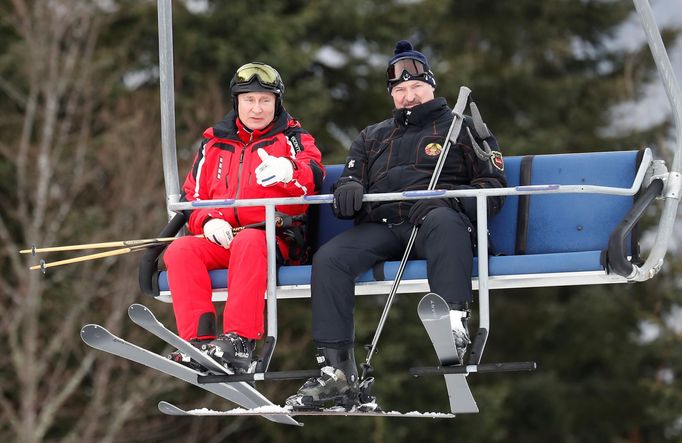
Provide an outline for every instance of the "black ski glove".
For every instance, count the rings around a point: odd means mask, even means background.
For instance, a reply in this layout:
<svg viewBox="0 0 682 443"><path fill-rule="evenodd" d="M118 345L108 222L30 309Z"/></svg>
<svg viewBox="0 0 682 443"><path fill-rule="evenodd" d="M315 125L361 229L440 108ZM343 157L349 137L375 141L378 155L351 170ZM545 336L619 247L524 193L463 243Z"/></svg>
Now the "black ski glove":
<svg viewBox="0 0 682 443"><path fill-rule="evenodd" d="M444 198L440 199L425 199L417 201L411 208L409 212L408 218L411 223L416 226L420 226L430 211L437 208L442 207L453 208L451 209L459 210L459 206L456 199L452 198Z"/></svg>
<svg viewBox="0 0 682 443"><path fill-rule="evenodd" d="M360 210L362 206L362 200L364 193L364 188L362 184L354 179L349 179L337 187L334 191L333 207L335 215L340 218L352 218L356 212Z"/></svg>

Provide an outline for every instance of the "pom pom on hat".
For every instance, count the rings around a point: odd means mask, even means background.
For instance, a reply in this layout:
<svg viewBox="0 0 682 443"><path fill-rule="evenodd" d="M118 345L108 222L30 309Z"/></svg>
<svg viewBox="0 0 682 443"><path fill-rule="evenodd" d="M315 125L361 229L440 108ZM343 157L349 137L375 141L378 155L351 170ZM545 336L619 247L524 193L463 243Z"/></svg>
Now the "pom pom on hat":
<svg viewBox="0 0 682 443"><path fill-rule="evenodd" d="M414 50L412 45L409 41L405 40L402 40L398 41L394 50L394 55Z"/></svg>
<svg viewBox="0 0 682 443"><path fill-rule="evenodd" d="M397 61L401 59L414 59L419 61L425 66L427 70L430 70L430 65L429 67L428 61L425 55L420 52L415 50L410 42L406 40L401 40L396 43L394 51L394 55L389 62L389 66L393 64Z"/></svg>

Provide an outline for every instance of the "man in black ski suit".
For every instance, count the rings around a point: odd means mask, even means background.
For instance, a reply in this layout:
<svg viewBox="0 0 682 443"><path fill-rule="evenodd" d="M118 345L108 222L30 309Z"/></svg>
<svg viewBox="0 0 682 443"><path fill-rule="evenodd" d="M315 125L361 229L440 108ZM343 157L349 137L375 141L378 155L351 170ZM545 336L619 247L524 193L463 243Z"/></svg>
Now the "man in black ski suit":
<svg viewBox="0 0 682 443"><path fill-rule="evenodd" d="M395 106L393 117L364 129L352 144L343 173L334 187L333 211L338 218L355 218L355 226L332 239L321 247L313 258L312 281L313 338L318 351L317 359L322 369L321 376L309 379L286 403L296 409L317 408L333 403L349 408L358 404L358 374L354 356L354 288L356 278L379 262L401 259L414 225L420 226L410 258L426 259L429 289L444 298L451 306L451 323L461 363L470 340L466 325L472 293L471 282L475 234L476 198L449 198L362 203L363 194L427 189L453 119L445 98L434 98L436 81L425 56L406 41L398 41L387 70L387 85ZM451 146L436 189L461 189L505 187L504 164L495 139L488 131L475 131L485 126L478 115L478 124L466 116L456 143ZM497 213L503 202L503 197L488 198L488 216ZM485 146L486 150L474 151L474 144ZM483 138L478 132L486 132Z"/></svg>

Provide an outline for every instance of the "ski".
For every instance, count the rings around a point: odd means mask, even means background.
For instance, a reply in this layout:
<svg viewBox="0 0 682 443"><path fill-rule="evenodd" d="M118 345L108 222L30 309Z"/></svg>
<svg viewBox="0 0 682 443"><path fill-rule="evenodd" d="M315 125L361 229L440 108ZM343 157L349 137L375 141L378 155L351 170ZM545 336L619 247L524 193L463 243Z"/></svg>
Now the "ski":
<svg viewBox="0 0 682 443"><path fill-rule="evenodd" d="M128 312L129 316L133 322L190 357L213 374L221 374L232 375L232 372L202 351L183 339L167 328L160 322L156 318L150 309L140 304L134 304L129 307ZM252 389L252 387L244 383L243 385L247 386Z"/></svg>
<svg viewBox="0 0 682 443"><path fill-rule="evenodd" d="M208 384L199 384L196 378L203 374L124 340L110 332L101 326L93 324L87 324L81 330L81 338L89 346L127 359L172 376L208 391L240 406L250 409L260 407L273 405L270 401L249 385L244 383L228 384L224 383ZM301 426L303 425L291 417L282 415L259 414L267 419L278 423Z"/></svg>
<svg viewBox="0 0 682 443"><path fill-rule="evenodd" d="M129 307L128 312L130 318L135 323L177 349L181 352L186 354L214 374L221 375L233 375L233 372L220 364L204 352L194 346L164 326L154 315L151 310L140 304L134 304ZM226 384L247 397L252 403L251 407L276 406L252 386L244 381ZM205 374L200 374L196 380L203 388L204 384L200 382L200 378ZM290 424L299 424L297 423L287 423Z"/></svg>
<svg viewBox="0 0 682 443"><path fill-rule="evenodd" d="M434 347L441 366L446 367L461 364L456 348L450 322L450 310L447 302L438 295L433 293L427 293L420 301L418 305L418 314ZM478 413L479 410L469 388L466 378L467 373L445 373L444 375L452 413Z"/></svg>
<svg viewBox="0 0 682 443"><path fill-rule="evenodd" d="M418 412L415 411L403 413L395 411L348 411L341 409L305 410L295 410L283 407L275 406L266 406L253 409L247 409L237 408L225 411L217 411L206 409L185 410L165 401L160 401L157 408L164 414L174 416L250 416L267 414L271 416L282 416L286 417L297 416L341 416L388 417L411 418L453 418L456 416L450 413Z"/></svg>

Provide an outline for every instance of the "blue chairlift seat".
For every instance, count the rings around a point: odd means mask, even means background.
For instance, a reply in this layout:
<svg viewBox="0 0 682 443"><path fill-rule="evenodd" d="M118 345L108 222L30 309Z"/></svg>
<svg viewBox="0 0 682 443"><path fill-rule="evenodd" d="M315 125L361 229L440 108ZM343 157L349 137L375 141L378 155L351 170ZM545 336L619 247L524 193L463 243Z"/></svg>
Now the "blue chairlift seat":
<svg viewBox="0 0 682 443"><path fill-rule="evenodd" d="M489 288L502 288L626 282L626 278L606 272L602 253L607 249L610 235L632 207L635 199L631 196L580 193L572 194L511 195L507 197L501 211L489 220L490 245L489 270ZM524 185L596 185L613 187L630 188L636 175L640 159L639 151L616 151L612 152L578 153L505 158L505 170L509 188ZM277 298L310 297L310 265L278 267ZM311 211L319 211L317 222L310 226L314 244L321 245L339 233L351 227L353 221L334 218L329 204L311 205ZM358 295L388 293L399 266L399 261L384 262L382 269L369 270L358 278L356 289ZM428 293L425 260L412 260L407 263L398 293ZM227 270L210 270L215 302L227 297ZM321 194L327 194L343 170L343 165L329 165ZM171 302L166 272L158 273L158 299ZM478 287L478 262L474 257L473 286Z"/></svg>

